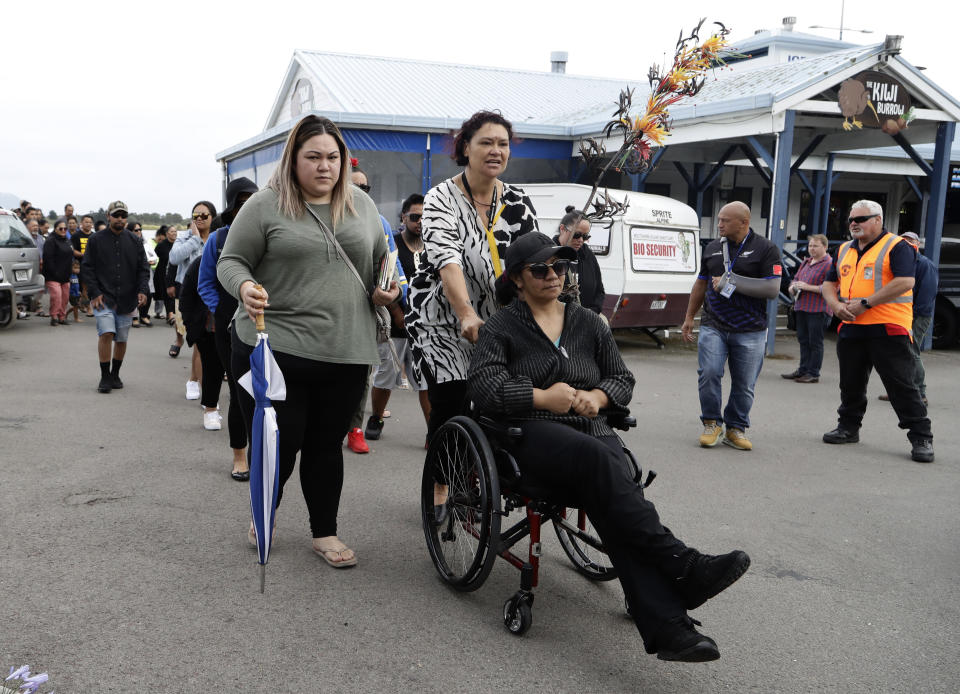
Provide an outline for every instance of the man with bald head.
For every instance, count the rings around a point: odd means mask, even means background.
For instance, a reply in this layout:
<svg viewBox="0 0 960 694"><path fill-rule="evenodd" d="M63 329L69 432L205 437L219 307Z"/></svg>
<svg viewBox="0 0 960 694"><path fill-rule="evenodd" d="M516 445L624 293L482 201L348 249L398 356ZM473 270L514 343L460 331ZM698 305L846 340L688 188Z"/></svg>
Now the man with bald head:
<svg viewBox="0 0 960 694"><path fill-rule="evenodd" d="M736 449L747 451L754 447L744 433L750 424L749 417L754 398L754 388L763 364L767 327L767 301L778 295L781 273L780 253L776 246L750 229L750 208L742 202L733 202L722 207L717 216L718 238L710 242L703 253L699 275L692 289L685 319L681 328L684 340L694 342L693 325L696 314L703 307L698 344L698 386L703 427L699 442L702 447L713 447L720 441ZM726 406L722 411L722 379L727 363L730 371L731 387Z"/></svg>

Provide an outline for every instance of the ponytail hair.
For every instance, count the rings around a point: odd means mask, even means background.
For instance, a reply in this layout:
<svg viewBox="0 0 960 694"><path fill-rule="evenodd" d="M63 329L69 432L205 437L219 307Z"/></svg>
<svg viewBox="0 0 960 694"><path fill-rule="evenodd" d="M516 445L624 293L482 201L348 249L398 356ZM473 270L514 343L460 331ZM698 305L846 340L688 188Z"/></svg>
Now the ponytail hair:
<svg viewBox="0 0 960 694"><path fill-rule="evenodd" d="M560 220L560 225L569 230L570 230L581 221L586 218L586 214L582 211L578 210L572 205L565 206L566 215Z"/></svg>
<svg viewBox="0 0 960 694"><path fill-rule="evenodd" d="M495 294L495 299L499 306L504 307L511 303L518 295L518 289L508 273L504 272L497 279L494 284Z"/></svg>

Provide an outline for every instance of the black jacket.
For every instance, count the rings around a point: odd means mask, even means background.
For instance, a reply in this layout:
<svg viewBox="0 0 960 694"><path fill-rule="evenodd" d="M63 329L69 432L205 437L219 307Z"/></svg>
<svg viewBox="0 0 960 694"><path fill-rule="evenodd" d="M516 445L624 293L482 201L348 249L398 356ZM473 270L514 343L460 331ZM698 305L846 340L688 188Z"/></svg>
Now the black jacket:
<svg viewBox="0 0 960 694"><path fill-rule="evenodd" d="M516 299L489 319L481 328L478 342L471 358L468 376L470 395L479 412L514 419L537 419L564 423L597 437L613 435L613 431L602 414L592 419L572 413L561 415L533 408L533 388L546 389L560 381L577 389L588 390L599 388L609 396L611 409L626 410L632 397L634 378L624 363L609 329L599 316L575 303L565 304L564 324L558 347L543 333L525 302Z"/></svg>
<svg viewBox="0 0 960 694"><path fill-rule="evenodd" d="M69 239L60 237L55 233L48 236L43 246L43 272L45 280L60 283L69 283L72 272L72 265L74 260L73 247Z"/></svg>
<svg viewBox="0 0 960 694"><path fill-rule="evenodd" d="M585 242L577 252L578 262L576 267L581 305L598 314L602 312L605 295L605 291L602 280L601 271L595 255ZM552 240L559 245L559 234ZM564 283L566 289L569 279L569 274Z"/></svg>
<svg viewBox="0 0 960 694"><path fill-rule="evenodd" d="M180 301L180 309L186 333L186 340L188 345L192 346L205 335L209 311L198 292L198 280L201 258L197 257L189 266L182 281Z"/></svg>
<svg viewBox="0 0 960 694"><path fill-rule="evenodd" d="M102 295L107 307L121 314L131 314L138 304L137 294L148 294L149 268L142 240L125 229L116 235L108 228L94 234L89 240L81 266L81 280L87 287L88 297L92 300Z"/></svg>

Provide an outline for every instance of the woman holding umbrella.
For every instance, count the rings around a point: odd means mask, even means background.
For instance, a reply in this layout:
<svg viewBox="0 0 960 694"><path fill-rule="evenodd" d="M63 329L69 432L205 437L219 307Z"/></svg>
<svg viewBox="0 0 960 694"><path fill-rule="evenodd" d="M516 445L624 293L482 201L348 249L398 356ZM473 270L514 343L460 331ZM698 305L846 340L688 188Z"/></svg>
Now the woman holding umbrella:
<svg viewBox="0 0 960 694"><path fill-rule="evenodd" d="M275 359L287 384L285 400L274 402L279 432L279 504L284 486L300 453L300 480L309 513L313 551L336 569L355 565L358 557L337 535L337 515L343 479L342 443L363 392L368 368L379 363L373 305L387 305L400 294L395 282L386 291L376 286L377 270L388 250L377 210L370 197L350 184L350 162L346 144L337 126L328 119L310 115L300 121L289 134L281 159L266 188L250 197L235 218L217 266L217 275L224 288L241 302L233 333L232 366L237 377L250 370L249 360L257 340L255 318L263 313ZM239 402L250 431L255 402L242 388Z"/></svg>

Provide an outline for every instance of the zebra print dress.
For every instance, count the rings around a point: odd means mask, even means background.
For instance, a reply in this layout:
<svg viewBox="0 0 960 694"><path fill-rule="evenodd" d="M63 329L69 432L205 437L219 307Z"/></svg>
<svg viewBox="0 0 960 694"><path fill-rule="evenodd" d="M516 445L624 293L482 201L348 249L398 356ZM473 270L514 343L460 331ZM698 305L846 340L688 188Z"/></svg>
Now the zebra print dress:
<svg viewBox="0 0 960 694"><path fill-rule="evenodd" d="M425 197L422 224L424 247L420 257L420 266L409 285L408 310L405 321L417 366L422 370L427 369L437 383L466 379L472 345L461 336L459 321L443 290L439 269L453 262L461 267L470 301L477 315L485 322L497 309L494 293L495 275L483 223L470 201L451 178L432 188ZM521 188L504 183L501 203L506 206L493 230L502 263L508 246L522 234L539 230L533 206Z"/></svg>

